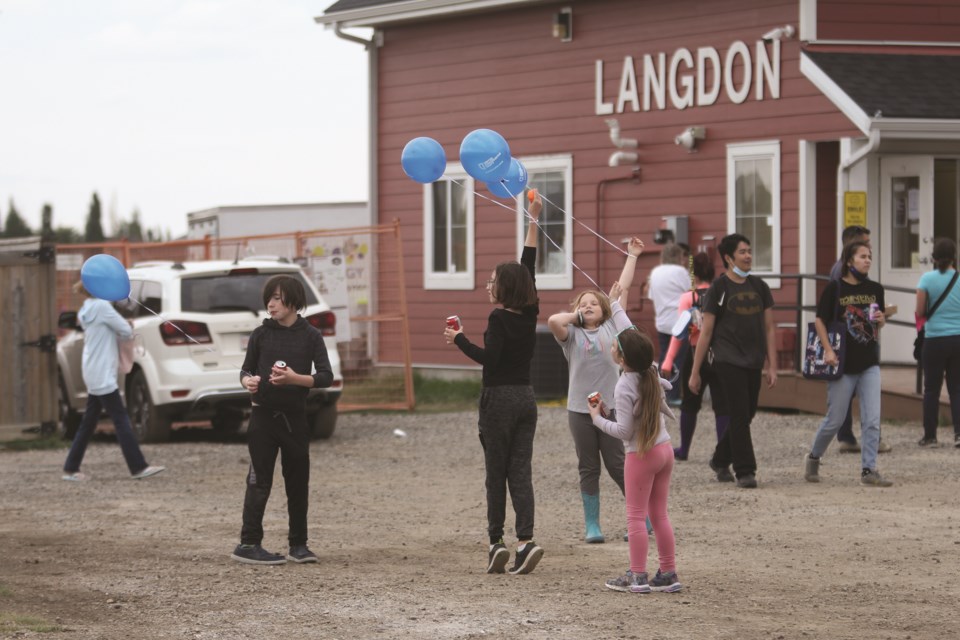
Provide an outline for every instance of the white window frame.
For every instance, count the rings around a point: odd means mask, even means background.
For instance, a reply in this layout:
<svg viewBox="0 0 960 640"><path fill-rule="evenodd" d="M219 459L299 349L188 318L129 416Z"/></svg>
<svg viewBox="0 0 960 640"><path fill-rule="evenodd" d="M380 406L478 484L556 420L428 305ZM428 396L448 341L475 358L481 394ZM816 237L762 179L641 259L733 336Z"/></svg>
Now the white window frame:
<svg viewBox="0 0 960 640"><path fill-rule="evenodd" d="M564 210L564 268L562 272L551 274L536 273L536 285L539 290L570 290L573 286L573 229L572 225L573 211L573 157L568 154L532 156L518 158L530 174L543 171L562 172L565 186L564 203L555 203ZM519 197L516 204L517 218L516 232L517 236L517 256L522 251L526 233L526 217L524 207L529 205L525 197Z"/></svg>
<svg viewBox="0 0 960 640"><path fill-rule="evenodd" d="M771 190L772 244L771 250L772 260L771 271L753 270L752 274L759 276L781 272L781 153L779 140L727 144L727 223L728 233L734 233L736 229L736 162L744 160L769 160L772 164L771 174L772 178ZM763 278L772 289L779 289L781 285L781 278ZM756 242L756 238L749 238L752 244Z"/></svg>
<svg viewBox="0 0 960 640"><path fill-rule="evenodd" d="M468 195L466 216L467 238L466 254L467 266L465 272L439 272L433 270L434 235L433 218L434 214L433 183L425 184L423 188L423 220L424 240L423 263L423 289L428 290L471 290L475 288L475 188L474 179L467 174L459 163L448 163L444 175L439 181L460 183ZM452 246L448 237L448 247Z"/></svg>

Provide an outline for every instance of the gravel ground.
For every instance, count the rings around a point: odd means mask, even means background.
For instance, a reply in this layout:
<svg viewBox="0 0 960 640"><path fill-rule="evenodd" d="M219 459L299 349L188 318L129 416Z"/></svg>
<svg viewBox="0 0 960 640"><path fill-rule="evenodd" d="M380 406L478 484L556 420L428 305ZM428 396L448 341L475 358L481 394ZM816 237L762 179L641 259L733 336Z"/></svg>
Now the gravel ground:
<svg viewBox="0 0 960 640"><path fill-rule="evenodd" d="M144 447L149 461L169 467L166 473L141 481L129 480L117 446L104 437L90 447L84 469L93 479L73 484L59 480L65 451L0 452L0 637L41 638L37 618L59 626L62 638L439 638L698 638L784 639L791 638L956 638L960 589L959 449L921 450L914 444L921 431L917 423L884 425L884 437L895 449L881 457L881 470L897 483L887 490L859 486L857 455L827 453L818 486L803 481L800 464L819 420L815 416L760 414L753 425L761 488L748 491L717 483L706 465L713 437L712 415L705 411L689 461L676 464L671 499L682 593L640 595L610 592L601 585L628 565L623 501L609 477L602 480L602 523L608 543L584 545L575 458L563 409L542 407L534 457L538 542L547 552L534 573L524 576L486 575L485 508L482 459L474 412L406 415L343 415L332 440L312 443L311 545L321 558L319 564L255 567L233 563L228 556L238 537L248 455L243 441L215 442L197 429L177 433L174 443ZM279 467L265 522L265 548L282 551L286 538L285 501ZM655 545L651 545L650 570L657 569Z"/></svg>

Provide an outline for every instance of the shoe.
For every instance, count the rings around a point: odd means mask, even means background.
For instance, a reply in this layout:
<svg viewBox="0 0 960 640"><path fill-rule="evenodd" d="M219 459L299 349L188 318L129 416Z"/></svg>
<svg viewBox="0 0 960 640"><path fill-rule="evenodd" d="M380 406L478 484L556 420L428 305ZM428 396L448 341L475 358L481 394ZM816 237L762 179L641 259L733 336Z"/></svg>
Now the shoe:
<svg viewBox="0 0 960 640"><path fill-rule="evenodd" d="M712 470L716 473L717 482L734 482L735 479L728 466L722 467L715 466L711 459L708 464Z"/></svg>
<svg viewBox="0 0 960 640"><path fill-rule="evenodd" d="M289 551L286 559L295 563L317 563L319 558L305 545L297 545L289 548Z"/></svg>
<svg viewBox="0 0 960 640"><path fill-rule="evenodd" d="M149 477L157 474L165 470L167 468L163 466L149 466L132 475L132 479L141 479Z"/></svg>
<svg viewBox="0 0 960 640"><path fill-rule="evenodd" d="M505 568L510 556L510 552L503 543L502 539L498 543L490 545L487 574L501 574L505 572Z"/></svg>
<svg viewBox="0 0 960 640"><path fill-rule="evenodd" d="M924 437L918 441L918 446L928 448L938 448L939 446L938 440L935 438L930 438Z"/></svg>
<svg viewBox="0 0 960 640"><path fill-rule="evenodd" d="M892 451L892 446L886 442L881 439L878 445L878 453L888 453Z"/></svg>
<svg viewBox="0 0 960 640"><path fill-rule="evenodd" d="M821 481L818 473L821 460L818 458L814 458L809 454L804 455L804 477L806 481L814 483Z"/></svg>
<svg viewBox="0 0 960 640"><path fill-rule="evenodd" d="M688 455L682 453L681 448L674 448L673 451L675 460L681 461L685 461L688 459Z"/></svg>
<svg viewBox="0 0 960 640"><path fill-rule="evenodd" d="M656 576L649 581L649 589L655 592L670 593L678 592L682 589L682 585L679 581L675 571L663 573L658 569Z"/></svg>
<svg viewBox="0 0 960 640"><path fill-rule="evenodd" d="M737 486L740 488L757 488L758 484L754 474L746 474L736 479Z"/></svg>
<svg viewBox="0 0 960 640"><path fill-rule="evenodd" d="M865 486L884 487L888 487L893 485L893 482L884 478L877 470L863 470L860 480L860 484Z"/></svg>
<svg viewBox="0 0 960 640"><path fill-rule="evenodd" d="M67 481L80 482L88 480L89 478L85 473L79 472L65 472L63 476L62 475L62 480Z"/></svg>
<svg viewBox="0 0 960 640"><path fill-rule="evenodd" d="M851 442L841 441L838 448L840 453L857 453L861 452L861 445L857 442Z"/></svg>
<svg viewBox="0 0 960 640"><path fill-rule="evenodd" d="M542 557L544 552L533 540L526 542L522 549L518 549L516 553L514 566L508 572L513 575L527 574L533 571Z"/></svg>
<svg viewBox="0 0 960 640"><path fill-rule="evenodd" d="M960 434L959 434L955 436L955 445L954 443L955 448L960 448Z"/></svg>
<svg viewBox="0 0 960 640"><path fill-rule="evenodd" d="M649 593L651 590L648 581L646 572L641 573L637 573L627 570L625 574L617 578L610 579L605 582L605 586L609 589L622 592L643 593Z"/></svg>
<svg viewBox="0 0 960 640"><path fill-rule="evenodd" d="M245 545L241 544L236 547L230 557L239 562L247 564L264 565L276 565L285 564L287 560L284 556L266 551L259 545Z"/></svg>

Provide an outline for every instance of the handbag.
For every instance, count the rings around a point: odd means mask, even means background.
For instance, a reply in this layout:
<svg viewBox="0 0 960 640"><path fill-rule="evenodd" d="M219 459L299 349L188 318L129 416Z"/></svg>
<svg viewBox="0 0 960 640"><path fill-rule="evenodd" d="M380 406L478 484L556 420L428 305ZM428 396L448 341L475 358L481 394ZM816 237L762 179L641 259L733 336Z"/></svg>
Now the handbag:
<svg viewBox="0 0 960 640"><path fill-rule="evenodd" d="M922 350L925 337L925 324L934 313L952 289L960 274L960 271L955 271L953 277L945 290L939 297L934 305L927 312L925 316L920 316L915 313L915 321L918 332L914 342L913 358L919 362L922 356Z"/></svg>
<svg viewBox="0 0 960 640"><path fill-rule="evenodd" d="M806 349L802 371L803 378L832 381L842 377L844 367L846 339L846 327L844 323L835 321L827 324L827 335L829 342L839 361L837 366L827 364L824 360L824 346L817 331L815 322L808 323L808 329Z"/></svg>

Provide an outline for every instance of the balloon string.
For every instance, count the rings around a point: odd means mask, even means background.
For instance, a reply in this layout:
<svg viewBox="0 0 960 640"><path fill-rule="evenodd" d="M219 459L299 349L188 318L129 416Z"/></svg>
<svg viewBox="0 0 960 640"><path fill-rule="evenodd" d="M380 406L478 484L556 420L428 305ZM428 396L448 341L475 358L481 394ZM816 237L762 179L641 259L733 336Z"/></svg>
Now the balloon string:
<svg viewBox="0 0 960 640"><path fill-rule="evenodd" d="M543 234L543 237L555 247L561 254L565 253L563 248L558 245L550 236L539 222L530 215L526 206L521 204L522 210L527 219L538 227ZM516 212L514 208L474 190L473 194L513 213ZM569 259L570 264L586 278L598 290L602 290L597 283L588 273L577 265L573 258ZM465 185L454 178L447 176L443 176L452 182L466 189ZM563 209L554 204L562 213L567 214ZM617 250L623 252L617 246Z"/></svg>
<svg viewBox="0 0 960 640"><path fill-rule="evenodd" d="M206 351L215 355L218 353L211 347L205 347L198 341L190 335L183 329L171 321L166 319L161 315L139 301L132 298L128 298L141 307L154 315L166 324L168 324L180 332L185 338ZM236 367L241 373L245 373L249 376L255 375L249 372L236 365L229 365L232 367Z"/></svg>
<svg viewBox="0 0 960 640"><path fill-rule="evenodd" d="M571 214L570 216L573 221L580 225L598 238L612 247L617 251L624 255L628 255L628 252L613 243L586 224L581 221ZM553 205L562 212L566 214L566 213L558 204L551 201L546 196L541 194L541 198L545 201Z"/></svg>

